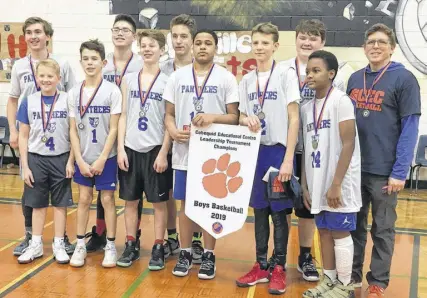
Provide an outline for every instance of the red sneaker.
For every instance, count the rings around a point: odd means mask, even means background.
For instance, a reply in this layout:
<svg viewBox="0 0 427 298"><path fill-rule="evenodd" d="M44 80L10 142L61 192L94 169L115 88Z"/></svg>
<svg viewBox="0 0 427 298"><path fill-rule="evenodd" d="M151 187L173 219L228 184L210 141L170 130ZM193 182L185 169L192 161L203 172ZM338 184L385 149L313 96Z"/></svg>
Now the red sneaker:
<svg viewBox="0 0 427 298"><path fill-rule="evenodd" d="M249 272L243 276L236 280L236 282L237 286L242 287L247 287L252 286L258 283L265 283L269 282L269 270L262 270L258 262L255 263L255 264Z"/></svg>
<svg viewBox="0 0 427 298"><path fill-rule="evenodd" d="M272 275L270 279L269 290L268 290L270 294L274 294L279 295L285 293L286 289L286 272L285 272L283 267L279 265L276 265L273 270Z"/></svg>
<svg viewBox="0 0 427 298"><path fill-rule="evenodd" d="M367 290L368 290L369 294L368 294L367 298L379 298L384 297L384 289L377 285L370 285Z"/></svg>

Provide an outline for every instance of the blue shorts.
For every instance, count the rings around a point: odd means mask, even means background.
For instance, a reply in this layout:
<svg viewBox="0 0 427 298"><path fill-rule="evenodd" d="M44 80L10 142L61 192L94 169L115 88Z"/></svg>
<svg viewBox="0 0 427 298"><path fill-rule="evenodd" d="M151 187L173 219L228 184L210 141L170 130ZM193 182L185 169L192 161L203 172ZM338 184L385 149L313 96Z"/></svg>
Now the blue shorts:
<svg viewBox="0 0 427 298"><path fill-rule="evenodd" d="M315 222L318 229L325 229L335 231L354 231L356 228L357 217L357 213L345 213L337 212L323 211L315 215Z"/></svg>
<svg viewBox="0 0 427 298"><path fill-rule="evenodd" d="M187 171L181 170L175 170L174 184L173 191L173 197L177 200L185 200L186 194L186 193Z"/></svg>
<svg viewBox="0 0 427 298"><path fill-rule="evenodd" d="M286 151L286 147L282 145L278 144L272 146L260 145L258 156L250 202L250 207L257 209L261 209L269 207L275 212L283 210L287 208L292 208L293 204L292 200L288 200L272 201L268 200L267 189L268 184L262 180L264 176L270 167L275 167L273 168L279 169L283 161Z"/></svg>
<svg viewBox="0 0 427 298"><path fill-rule="evenodd" d="M80 185L91 187L95 186L97 191L106 190L112 190L112 191L116 190L118 172L117 155L108 159L105 164L104 169L101 175L98 175L91 178L89 177L84 177L81 173L76 163L75 165L74 182Z"/></svg>

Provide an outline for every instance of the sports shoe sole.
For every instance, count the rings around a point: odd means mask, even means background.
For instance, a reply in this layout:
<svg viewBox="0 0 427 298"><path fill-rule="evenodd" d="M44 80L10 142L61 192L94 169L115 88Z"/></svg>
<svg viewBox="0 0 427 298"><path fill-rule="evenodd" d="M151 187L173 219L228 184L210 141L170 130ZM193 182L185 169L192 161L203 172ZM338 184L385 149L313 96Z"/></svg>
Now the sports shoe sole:
<svg viewBox="0 0 427 298"><path fill-rule="evenodd" d="M151 271L159 271L165 268L165 266L162 267L158 266L150 266L149 264L148 269Z"/></svg>
<svg viewBox="0 0 427 298"><path fill-rule="evenodd" d="M53 259L59 264L69 264L70 262L69 258L68 260L61 261L56 259L55 255L54 254Z"/></svg>
<svg viewBox="0 0 427 298"><path fill-rule="evenodd" d="M286 289L282 290L274 289L268 289L268 292L273 295L281 295L285 293L286 291Z"/></svg>
<svg viewBox="0 0 427 298"><path fill-rule="evenodd" d="M43 254L39 256L35 256L33 259L21 261L19 259L18 262L20 264L28 264L39 258L42 258L43 256Z"/></svg>
<svg viewBox="0 0 427 298"><path fill-rule="evenodd" d="M174 271L172 271L173 275L180 277L184 277L188 275L189 272L192 267L192 266L191 264L186 272L176 271L172 270Z"/></svg>
<svg viewBox="0 0 427 298"><path fill-rule="evenodd" d="M256 281L252 283L241 283L238 281L236 281L236 285L240 287L244 287L242 288L249 287L255 285L259 283L268 283L269 281L269 279L267 278L263 278L261 279Z"/></svg>
<svg viewBox="0 0 427 298"><path fill-rule="evenodd" d="M210 276L209 276L205 274L200 274L199 272L198 277L198 278L204 280L210 280L215 278L215 271L214 274Z"/></svg>
<svg viewBox="0 0 427 298"><path fill-rule="evenodd" d="M134 262L140 259L140 257L139 257L136 259L129 262L131 263L125 263L118 261L116 262L117 266L124 268L126 268L130 267L133 263Z"/></svg>
<svg viewBox="0 0 427 298"><path fill-rule="evenodd" d="M303 271L300 267L301 266L297 265L297 271L301 273L304 280L311 282L319 281L320 280L320 276L318 277L312 276L314 277L306 276Z"/></svg>

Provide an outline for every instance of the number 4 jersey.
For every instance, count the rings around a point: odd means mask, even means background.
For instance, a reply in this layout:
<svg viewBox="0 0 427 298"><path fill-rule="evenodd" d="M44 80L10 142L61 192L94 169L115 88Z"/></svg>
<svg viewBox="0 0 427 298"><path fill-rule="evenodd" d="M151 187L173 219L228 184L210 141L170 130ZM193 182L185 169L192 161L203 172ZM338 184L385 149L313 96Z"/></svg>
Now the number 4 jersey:
<svg viewBox="0 0 427 298"><path fill-rule="evenodd" d="M101 153L105 145L110 129L110 119L112 114L121 114L122 102L122 97L120 89L116 85L105 80L102 80L99 86L94 88L83 87L83 83L80 83L69 91L69 114L70 118L75 118L80 144L80 148L83 159L90 164L97 160ZM117 153L117 144L115 143L112 148L108 158L114 157ZM80 96L82 108L80 112Z"/></svg>
<svg viewBox="0 0 427 298"><path fill-rule="evenodd" d="M325 98L312 100L303 106L301 110L303 129L305 168L308 188L312 202L311 213L316 215L322 211L341 212L358 212L362 204L361 197L361 165L359 141L357 130L356 129L355 147L351 161L342 183L341 189L342 207L335 209L329 207L327 202L326 195L333 181L342 149L339 126L340 122L355 119L354 107L349 97L343 92L335 88L332 90L325 103ZM318 122L318 128L316 134L313 106L316 105L316 122Z"/></svg>

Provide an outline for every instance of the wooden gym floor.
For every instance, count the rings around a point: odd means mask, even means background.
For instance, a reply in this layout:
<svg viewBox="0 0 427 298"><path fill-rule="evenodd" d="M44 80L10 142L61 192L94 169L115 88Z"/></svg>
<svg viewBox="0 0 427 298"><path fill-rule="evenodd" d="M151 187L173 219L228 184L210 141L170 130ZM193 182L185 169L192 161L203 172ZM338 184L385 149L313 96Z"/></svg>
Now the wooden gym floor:
<svg viewBox="0 0 427 298"><path fill-rule="evenodd" d="M28 265L20 265L12 254L14 247L23 239L23 219L20 199L24 188L17 169L0 169L0 170L0 297L145 297L178 297L182 298L199 297L268 297L268 284L263 284L248 288L238 288L235 284L235 279L248 271L253 265L255 253L253 229L253 214L250 209L247 222L241 230L232 235L219 240L216 247L217 265L216 279L209 281L199 281L197 274L198 267L193 268L189 276L182 278L174 277L171 272L177 257L168 258L166 269L155 273L148 270L148 263L153 242L153 211L151 205L145 203L142 224L141 259L129 268L104 269L101 265L103 252L88 254L87 263L83 268L78 269L65 265L59 265L52 259L53 215L49 209L44 232L44 257ZM389 298L410 298L427 297L427 192L420 192L414 195L406 191L399 195L396 244L392 267L391 283L385 294ZM296 268L299 247L298 242L296 220L293 216L293 226L289 241L287 280L288 288L284 297L301 297L302 292L313 285L302 280ZM123 251L125 234L123 201L116 199L118 219L117 240L117 247L119 255ZM68 208L67 232L72 242L75 242L76 224L76 206ZM322 265L318 237L316 233L313 249L318 268ZM94 224L96 214L94 205L90 217L88 229ZM361 291L357 289L357 297L366 297L366 280ZM369 236L369 241L365 257L369 260L372 243ZM78 197L77 186L73 185L74 201ZM365 272L369 269L366 264Z"/></svg>

